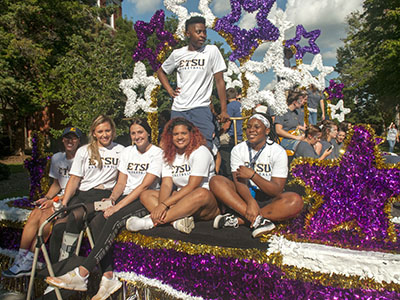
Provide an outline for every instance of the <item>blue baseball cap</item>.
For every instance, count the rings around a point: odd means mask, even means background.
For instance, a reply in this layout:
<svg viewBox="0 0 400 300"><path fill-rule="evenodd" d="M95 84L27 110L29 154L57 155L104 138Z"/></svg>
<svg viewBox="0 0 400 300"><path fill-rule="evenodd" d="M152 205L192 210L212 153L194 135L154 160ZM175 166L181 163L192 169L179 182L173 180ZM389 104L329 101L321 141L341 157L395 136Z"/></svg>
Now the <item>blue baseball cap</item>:
<svg viewBox="0 0 400 300"><path fill-rule="evenodd" d="M83 134L81 130L79 128L75 127L68 127L64 129L62 136L63 137L68 134L71 133L75 134L80 140Z"/></svg>

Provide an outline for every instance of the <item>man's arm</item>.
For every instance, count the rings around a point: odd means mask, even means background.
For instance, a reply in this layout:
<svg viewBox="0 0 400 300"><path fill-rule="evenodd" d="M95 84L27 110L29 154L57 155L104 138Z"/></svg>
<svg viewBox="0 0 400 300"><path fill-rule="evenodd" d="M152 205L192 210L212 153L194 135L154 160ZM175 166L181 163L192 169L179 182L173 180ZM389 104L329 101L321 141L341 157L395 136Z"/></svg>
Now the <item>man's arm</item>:
<svg viewBox="0 0 400 300"><path fill-rule="evenodd" d="M221 122L225 122L229 119L229 115L227 113L227 106L226 93L225 82L223 78L223 72L218 72L214 74L218 96L220 101L221 108L221 112L220 117Z"/></svg>
<svg viewBox="0 0 400 300"><path fill-rule="evenodd" d="M180 90L178 87L175 91L170 85L167 77L166 74L162 68L161 66L157 71L157 74L160 81L163 86L171 97L174 98L179 95Z"/></svg>

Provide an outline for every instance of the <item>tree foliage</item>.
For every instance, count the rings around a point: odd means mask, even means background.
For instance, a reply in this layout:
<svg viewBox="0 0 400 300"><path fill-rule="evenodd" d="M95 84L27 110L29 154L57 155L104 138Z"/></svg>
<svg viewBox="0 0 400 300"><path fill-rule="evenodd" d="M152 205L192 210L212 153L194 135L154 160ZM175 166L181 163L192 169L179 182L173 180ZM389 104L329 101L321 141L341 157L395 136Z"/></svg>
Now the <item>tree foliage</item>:
<svg viewBox="0 0 400 300"><path fill-rule="evenodd" d="M344 46L338 49L337 54L338 61L336 68L340 75L340 79L345 85L344 93L353 111L350 120L354 122L366 122L376 124L382 124L393 119L394 107L400 103L400 98L397 88L400 77L400 6L398 0L365 0L363 5L364 11L352 13L348 18L348 31L347 36L344 40Z"/></svg>

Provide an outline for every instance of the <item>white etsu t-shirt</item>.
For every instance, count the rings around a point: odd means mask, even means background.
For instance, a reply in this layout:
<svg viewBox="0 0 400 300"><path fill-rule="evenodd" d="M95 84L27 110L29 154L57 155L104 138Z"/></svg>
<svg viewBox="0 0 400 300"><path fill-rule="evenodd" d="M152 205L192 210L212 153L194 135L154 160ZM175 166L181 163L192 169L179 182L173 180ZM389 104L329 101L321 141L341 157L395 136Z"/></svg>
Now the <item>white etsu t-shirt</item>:
<svg viewBox="0 0 400 300"><path fill-rule="evenodd" d="M61 188L61 191L57 194L59 195L63 195L65 190L66 185L70 176L69 177L69 172L71 168L73 160L73 158L71 159L67 159L66 157L66 153L64 152L58 152L53 155L51 159L51 163L50 167L49 176L50 177L54 179L57 179L59 184Z"/></svg>
<svg viewBox="0 0 400 300"><path fill-rule="evenodd" d="M258 158L255 163L254 170L259 175L270 182L271 177L287 178L288 170L288 160L287 155L285 149L278 144L274 143L271 145L266 144L266 146L263 150ZM231 171L234 172L241 166L249 167L250 163L250 159L249 150L246 141L244 141L233 148L231 152ZM254 158L257 152L257 151L251 148L252 158ZM254 182L250 181L250 185L255 185Z"/></svg>
<svg viewBox="0 0 400 300"><path fill-rule="evenodd" d="M90 154L88 149L88 145L84 145L78 149L76 154L70 171L70 175L74 175L82 178L80 183L79 190L82 191L87 191L98 186L102 185L104 189L111 190L116 183L118 175L118 167L120 155L124 148L124 146L117 144L113 142L109 147L100 147L99 150L103 165L101 169L97 167L98 163L90 158Z"/></svg>
<svg viewBox="0 0 400 300"><path fill-rule="evenodd" d="M159 184L159 178L161 177L161 173L163 164L163 152L159 147L152 145L144 154L138 151L136 146L130 146L124 149L124 150L121 154L118 170L128 176L126 185L123 194L127 195L131 192L138 186L142 183L147 173L152 174L158 177L149 188L152 189L156 189Z"/></svg>
<svg viewBox="0 0 400 300"><path fill-rule="evenodd" d="M162 65L163 72L170 74L177 68L177 87L181 89L178 96L174 98L172 110L177 111L183 111L198 107L204 107L209 106L213 85L214 74L226 70L226 64L218 48L214 45L207 45L196 51L190 51L187 46L174 50Z"/></svg>
<svg viewBox="0 0 400 300"><path fill-rule="evenodd" d="M189 158L187 159L184 154L182 155L177 154L171 166L164 162L162 173L162 177L172 177L173 182L176 187L179 190L188 184L190 176L199 176L203 177L200 187L204 188L209 189L209 181L211 177L215 175L215 166L213 157L210 151L204 146L200 146L190 154Z"/></svg>

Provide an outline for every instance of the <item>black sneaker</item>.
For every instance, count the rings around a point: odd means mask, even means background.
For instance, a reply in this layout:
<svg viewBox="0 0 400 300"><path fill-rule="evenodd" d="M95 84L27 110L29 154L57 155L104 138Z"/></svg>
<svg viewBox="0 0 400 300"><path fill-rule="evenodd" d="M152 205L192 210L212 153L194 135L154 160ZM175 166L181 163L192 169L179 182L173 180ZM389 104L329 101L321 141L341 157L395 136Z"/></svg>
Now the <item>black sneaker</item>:
<svg viewBox="0 0 400 300"><path fill-rule="evenodd" d="M218 229L229 227L237 228L239 227L238 218L232 214L228 213L225 214L216 216L213 223L213 228Z"/></svg>
<svg viewBox="0 0 400 300"><path fill-rule="evenodd" d="M270 231L275 228L275 226L270 220L259 215L256 219L253 225L252 235L254 239L255 238Z"/></svg>

